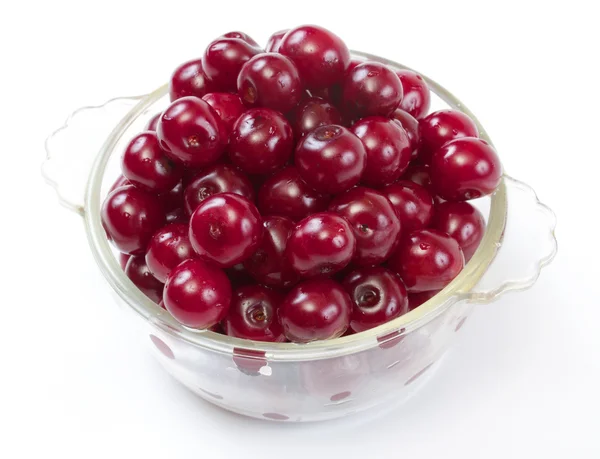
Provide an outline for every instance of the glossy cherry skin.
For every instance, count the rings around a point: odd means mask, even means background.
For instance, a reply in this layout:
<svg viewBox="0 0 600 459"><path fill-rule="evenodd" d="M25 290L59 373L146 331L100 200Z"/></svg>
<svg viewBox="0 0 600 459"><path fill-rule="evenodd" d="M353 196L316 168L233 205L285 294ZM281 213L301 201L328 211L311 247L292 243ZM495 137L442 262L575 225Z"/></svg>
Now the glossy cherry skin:
<svg viewBox="0 0 600 459"><path fill-rule="evenodd" d="M288 288L297 283L299 277L290 267L285 256L285 251L290 237L295 227L295 223L291 219L280 216L266 216L263 221L264 233L261 243L253 255L244 262L244 267L249 274L258 282L265 285L281 288Z"/></svg>
<svg viewBox="0 0 600 459"><path fill-rule="evenodd" d="M342 107L342 87L343 79L340 82L326 88L317 88L319 89L312 88L310 91L313 96L321 98L330 102L338 107ZM365 60L357 58L351 57L350 63L346 71L346 74L358 65L365 62Z"/></svg>
<svg viewBox="0 0 600 459"><path fill-rule="evenodd" d="M225 125L219 116L206 101L195 97L184 97L173 102L163 113L157 125L157 133L161 146L172 159L188 167L199 167L211 164L217 161L224 151L228 141Z"/></svg>
<svg viewBox="0 0 600 459"><path fill-rule="evenodd" d="M418 119L422 118L427 115L430 107L431 99L431 95L427 84L421 75L411 70L405 69L396 71L403 88L403 98L399 108L407 112L412 116Z"/></svg>
<svg viewBox="0 0 600 459"><path fill-rule="evenodd" d="M159 198L165 211L167 212L183 207L183 193L184 189L183 187L182 180L173 187L173 188L166 192L160 193Z"/></svg>
<svg viewBox="0 0 600 459"><path fill-rule="evenodd" d="M118 257L119 263L122 269L125 270L125 268L129 259L131 258L131 255L123 253L119 253L119 255Z"/></svg>
<svg viewBox="0 0 600 459"><path fill-rule="evenodd" d="M225 126L228 137L233 129L234 122L246 111L246 108L237 94L225 93L220 93L216 92L205 95L201 98L210 105L222 120Z"/></svg>
<svg viewBox="0 0 600 459"><path fill-rule="evenodd" d="M278 53L262 53L254 56L242 66L237 79L238 94L247 107L265 107L285 113L294 107L301 99L303 95L303 87L298 70L292 60Z"/></svg>
<svg viewBox="0 0 600 459"><path fill-rule="evenodd" d="M147 123L144 129L144 131L156 131L156 128L161 115L162 115L162 112L158 112L160 113L155 114Z"/></svg>
<svg viewBox="0 0 600 459"><path fill-rule="evenodd" d="M367 157L366 166L362 175L361 183L367 186L378 188L397 180L407 168L412 156L412 151L409 137L401 125L395 121L384 117L374 116L361 119L352 126L350 130L361 140L365 148Z"/></svg>
<svg viewBox="0 0 600 459"><path fill-rule="evenodd" d="M166 212L165 217L165 224L177 223L181 223L188 224L189 222L189 217L186 213L184 209L181 207Z"/></svg>
<svg viewBox="0 0 600 459"><path fill-rule="evenodd" d="M283 115L273 110L266 108L255 108L247 111L235 122L233 130L230 136L229 157L233 164L250 174L265 174L274 171L286 164L292 153L294 145L293 133L290 125Z"/></svg>
<svg viewBox="0 0 600 459"><path fill-rule="evenodd" d="M279 51L280 44L284 36L290 29L285 29L276 32L271 35L268 40L265 49L266 52L272 52L274 53Z"/></svg>
<svg viewBox="0 0 600 459"><path fill-rule="evenodd" d="M502 167L498 156L494 148L485 141L477 138L460 138L447 143L433 154L430 167L432 186L439 196L448 201L463 201L478 198L492 193L499 184L502 176Z"/></svg>
<svg viewBox="0 0 600 459"><path fill-rule="evenodd" d="M429 191L433 195L435 193L432 186L431 179L430 167L428 165L411 163L401 178L405 181L410 181L415 183L423 187Z"/></svg>
<svg viewBox="0 0 600 459"><path fill-rule="evenodd" d="M412 155L413 158L417 156L419 143L419 124L418 120L408 113L401 109L397 109L392 113L391 118L399 122L407 133L411 145Z"/></svg>
<svg viewBox="0 0 600 459"><path fill-rule="evenodd" d="M263 215L275 215L284 216L296 221L306 217L311 214L327 210L328 205L331 199L328 195L321 194L315 191L306 184L301 178L296 167L291 166L283 169L277 172L267 179L260 188L258 195L258 207Z"/></svg>
<svg viewBox="0 0 600 459"><path fill-rule="evenodd" d="M311 97L302 101L287 115L290 122L296 138L299 139L316 128L321 126L333 124L342 124L342 116L336 107L322 98L315 97Z"/></svg>
<svg viewBox="0 0 600 459"><path fill-rule="evenodd" d="M233 294L229 311L223 322L224 331L229 336L257 341L270 342L282 342L286 340L277 316L277 309L283 299L283 295L260 285L247 285L236 289Z"/></svg>
<svg viewBox="0 0 600 459"><path fill-rule="evenodd" d="M204 54L202 62L206 74L208 78L220 91L231 92L235 92L237 88L237 77L242 67L251 57L263 51L259 48L252 45L240 38L230 38L224 37L216 40L209 44Z"/></svg>
<svg viewBox="0 0 600 459"><path fill-rule="evenodd" d="M445 202L435 205L435 216L433 220L432 227L444 232L448 234L458 242L463 252L466 263L470 260L477 249L482 239L485 232L485 221L483 216L479 210L467 202Z"/></svg>
<svg viewBox="0 0 600 459"><path fill-rule="evenodd" d="M137 135L133 138L125 149L121 163L122 174L133 184L148 191L158 193L170 191L180 181L182 174L182 169L168 157L161 147L156 133L148 131Z"/></svg>
<svg viewBox="0 0 600 459"><path fill-rule="evenodd" d="M190 221L190 239L193 247L200 257L222 268L231 267L243 261L252 255L260 244L263 234L262 218L253 203L241 196L231 193L221 193L210 197L201 202L192 215Z"/></svg>
<svg viewBox="0 0 600 459"><path fill-rule="evenodd" d="M109 190L108 193L109 194L116 190L116 189L124 186L131 185L131 182L126 178L122 175L120 175L115 181Z"/></svg>
<svg viewBox="0 0 600 459"><path fill-rule="evenodd" d="M228 164L220 163L203 169L197 173L196 177L186 186L184 193L184 206L187 215L191 215L201 202L213 195L226 192L233 193L243 196L249 200L254 202L254 191L253 186L247 177L234 167Z"/></svg>
<svg viewBox="0 0 600 459"><path fill-rule="evenodd" d="M343 335L348 328L352 309L352 300L343 288L335 281L328 279L310 279L293 288L287 295L281 304L278 310L279 321L283 327L285 336L292 342L305 343L317 340L333 339Z"/></svg>
<svg viewBox="0 0 600 459"><path fill-rule="evenodd" d="M369 61L359 64L347 73L344 80L342 91L342 104L347 111L358 117L375 116L389 116L399 105L403 97L402 84L395 72L383 64Z"/></svg>
<svg viewBox="0 0 600 459"><path fill-rule="evenodd" d="M353 309L351 317L350 327L356 332L361 332L392 320L408 312L408 297L406 289L401 279L393 272L383 267L378 266L364 268L351 272L344 280L342 285L353 301Z"/></svg>
<svg viewBox="0 0 600 459"><path fill-rule="evenodd" d="M312 25L306 25L291 29L284 36L279 47L279 52L293 60L299 71L304 84L309 88L325 88L341 81L350 63L350 53L344 42L337 36L331 32L321 27Z"/></svg>
<svg viewBox="0 0 600 459"><path fill-rule="evenodd" d="M409 307L411 311L427 301L435 296L441 290L435 290L431 291L427 291L418 293L412 293L408 295Z"/></svg>
<svg viewBox="0 0 600 459"><path fill-rule="evenodd" d="M328 276L340 271L350 263L356 251L356 239L350 226L346 220L332 212L322 212L310 216L304 219L297 224L288 241L285 256L292 269L301 276L306 278L320 275Z"/></svg>
<svg viewBox="0 0 600 459"><path fill-rule="evenodd" d="M164 285L152 275L145 261L144 256L131 256L129 259L125 268L125 273L130 280L149 298L154 302L158 304L162 298Z"/></svg>
<svg viewBox="0 0 600 459"><path fill-rule="evenodd" d="M257 42L251 37L247 34L243 32L237 31L233 31L227 33L222 36L225 38L236 38L240 39L244 41L252 46L257 47L259 46Z"/></svg>
<svg viewBox="0 0 600 459"><path fill-rule="evenodd" d="M182 63L174 72L171 77L169 85L169 93L171 102L183 97L190 96L201 97L209 92L213 89L213 85L209 81L204 71L201 58Z"/></svg>
<svg viewBox="0 0 600 459"><path fill-rule="evenodd" d="M228 313L232 295L231 284L224 272L217 268L199 259L188 259L181 263L170 272L165 285L163 296L164 305L168 312L178 321L188 327L199 329L207 329L220 322Z"/></svg>
<svg viewBox="0 0 600 459"><path fill-rule="evenodd" d="M165 226L155 233L150 242L145 257L146 263L151 273L161 282L165 283L169 272L184 260L196 257L190 242L189 235L189 229L187 224L174 223Z"/></svg>
<svg viewBox="0 0 600 459"><path fill-rule="evenodd" d="M127 185L116 189L106 197L101 210L101 217L103 226L109 238L120 252L136 255L143 254L152 235L163 225L165 217L163 208L158 198L131 185Z"/></svg>
<svg viewBox="0 0 600 459"><path fill-rule="evenodd" d="M295 164L303 180L311 187L320 193L335 194L348 190L359 182L366 166L366 151L360 139L347 129L338 125L327 125L316 128L298 142L295 153Z"/></svg>
<svg viewBox="0 0 600 459"><path fill-rule="evenodd" d="M415 293L442 289L454 279L464 267L464 257L458 242L447 234L435 229L415 230L402 240L398 249L389 260L388 267L400 275L404 282L409 293Z"/></svg>
<svg viewBox="0 0 600 459"><path fill-rule="evenodd" d="M356 187L335 198L329 206L330 211L337 213L350 223L357 242L356 253L352 262L357 266L368 266L381 263L389 257L398 245L401 226L399 219L391 204L383 194L371 189L363 187Z"/></svg>
<svg viewBox="0 0 600 459"><path fill-rule="evenodd" d="M391 203L401 223L402 231L406 234L418 229L423 229L429 226L434 216L434 201L432 195L426 188L411 181L400 180L383 188L381 192Z"/></svg>
<svg viewBox="0 0 600 459"><path fill-rule="evenodd" d="M447 142L458 138L467 137L478 137L479 133L477 127L470 117L459 111L448 109L433 112L419 121L419 129L420 143L418 155L421 162L429 164L432 155Z"/></svg>

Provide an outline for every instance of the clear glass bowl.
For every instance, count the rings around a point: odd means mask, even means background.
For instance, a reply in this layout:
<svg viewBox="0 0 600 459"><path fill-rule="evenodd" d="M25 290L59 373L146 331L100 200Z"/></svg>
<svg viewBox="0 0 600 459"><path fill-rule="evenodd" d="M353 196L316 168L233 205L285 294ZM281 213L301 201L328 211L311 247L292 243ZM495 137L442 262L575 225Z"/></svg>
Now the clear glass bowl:
<svg viewBox="0 0 600 459"><path fill-rule="evenodd" d="M150 117L168 106L168 91L166 84L148 95L113 99L100 106L80 108L46 141L47 158L42 167L43 175L59 196L60 202L83 217L90 248L117 301L138 314L147 326L147 338L155 355L167 371L196 394L225 409L256 418L280 421L311 421L331 419L362 411L373 406L403 402L428 379L476 304L488 304L507 292L526 289L534 284L542 268L554 258L557 247L554 233L555 217L551 210L540 202L530 187L506 175L493 195L474 202L486 216L487 229L479 249L458 277L440 293L411 312L388 323L365 332L333 340L300 345L288 343L262 343L233 338L211 332L186 329L138 290L124 274L101 226L100 211L102 200L119 173L120 156L127 141L142 129ZM433 94L432 110L449 107L468 113L478 125L482 138L491 141L473 114L443 87L426 77ZM367 53L353 52L356 57L377 60L397 69L407 67Z"/></svg>

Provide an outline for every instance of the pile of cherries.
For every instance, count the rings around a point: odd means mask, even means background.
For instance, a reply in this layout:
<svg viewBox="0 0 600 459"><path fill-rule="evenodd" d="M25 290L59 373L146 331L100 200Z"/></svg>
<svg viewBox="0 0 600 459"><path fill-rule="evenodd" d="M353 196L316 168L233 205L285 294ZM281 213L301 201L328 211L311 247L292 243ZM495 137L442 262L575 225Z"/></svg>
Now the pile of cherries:
<svg viewBox="0 0 600 459"><path fill-rule="evenodd" d="M443 110L429 114L430 94L426 82L414 71L392 69L378 62L355 60L341 38L318 26L303 26L273 34L264 50L244 32L229 32L210 43L201 59L186 62L176 69L170 80L170 106L152 119L144 131L131 140L122 157L122 173L103 203L102 219L106 234L121 253L125 272L137 287L188 328L213 330L235 337L263 341L306 343L363 331L399 317L429 299L458 275L481 241L486 224L480 212L466 201L492 193L499 183L503 171L495 150L478 136L476 124L461 111Z"/></svg>

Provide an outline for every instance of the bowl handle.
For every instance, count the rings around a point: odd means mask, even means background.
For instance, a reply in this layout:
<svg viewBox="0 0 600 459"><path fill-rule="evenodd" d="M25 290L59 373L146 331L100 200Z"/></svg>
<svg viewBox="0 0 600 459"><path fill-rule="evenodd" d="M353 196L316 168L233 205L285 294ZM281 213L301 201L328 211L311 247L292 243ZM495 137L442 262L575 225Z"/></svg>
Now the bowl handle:
<svg viewBox="0 0 600 459"><path fill-rule="evenodd" d="M526 184L505 175L504 180L506 187L508 206L508 213L502 242L497 244L498 249L492 263L480 280L465 296L472 302L479 303L487 303L495 300L505 293L512 291L526 290L535 284L540 274L541 269L550 263L556 255L557 249L557 243L555 235L556 217L552 210L540 201L532 188Z"/></svg>
<svg viewBox="0 0 600 459"><path fill-rule="evenodd" d="M143 96L125 97L112 99L99 106L88 106L77 109L68 117L64 124L47 137L45 144L46 158L42 165L42 175L46 181L55 191L61 204L82 216L84 212L84 199L86 183L94 160L105 140L117 124Z"/></svg>

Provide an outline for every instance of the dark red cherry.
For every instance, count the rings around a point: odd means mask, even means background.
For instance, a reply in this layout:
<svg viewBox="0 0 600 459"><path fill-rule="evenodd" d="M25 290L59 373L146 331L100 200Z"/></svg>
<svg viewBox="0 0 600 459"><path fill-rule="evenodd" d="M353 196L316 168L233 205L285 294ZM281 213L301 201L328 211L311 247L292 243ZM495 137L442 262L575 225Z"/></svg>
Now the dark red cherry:
<svg viewBox="0 0 600 459"><path fill-rule="evenodd" d="M261 241L263 233L262 219L256 207L247 199L239 195L231 193L221 193L210 197L201 202L192 215L190 221L190 239L193 247L200 257L222 268L234 266L251 256L257 249Z"/></svg>
<svg viewBox="0 0 600 459"><path fill-rule="evenodd" d="M289 31L289 29L285 29L276 32L271 35L268 40L265 49L266 52L279 52L279 47L284 35Z"/></svg>
<svg viewBox="0 0 600 459"><path fill-rule="evenodd" d="M403 95L401 82L396 73L385 65L377 62L368 61L358 65L347 73L344 80L342 92L342 104L347 111L358 117L375 116L389 116L399 105L402 100Z"/></svg>
<svg viewBox="0 0 600 459"><path fill-rule="evenodd" d="M250 174L265 174L271 172L285 165L292 153L294 142L292 128L282 114L267 108L255 108L247 111L236 121L230 138L229 157L235 165Z"/></svg>
<svg viewBox="0 0 600 459"><path fill-rule="evenodd" d="M154 233L163 225L165 217L159 198L141 190L132 185L128 185L118 188L107 196L102 206L101 217L103 226L109 238L120 252L136 255L144 253L148 242Z"/></svg>
<svg viewBox="0 0 600 459"><path fill-rule="evenodd" d="M312 89L310 91L313 96L321 98L333 104L337 107L342 107L342 86L343 80L338 83L332 85L332 86L324 88ZM352 57L348 66L346 73L350 71L360 64L365 62L365 59L355 58ZM342 124L346 125L345 123Z"/></svg>
<svg viewBox="0 0 600 459"><path fill-rule="evenodd" d="M223 322L223 327L227 335L239 338L267 342L282 342L286 340L277 316L278 307L283 299L283 295L260 285L247 285L236 289L233 294L229 311Z"/></svg>
<svg viewBox="0 0 600 459"><path fill-rule="evenodd" d="M422 76L411 70L403 69L396 71L403 88L403 98L399 108L407 112L414 117L418 119L426 116L429 110L431 99L429 88Z"/></svg>
<svg viewBox="0 0 600 459"><path fill-rule="evenodd" d="M428 165L411 163L401 178L405 181L410 181L415 183L423 187L429 191L433 196L434 192L432 187L431 180L430 169Z"/></svg>
<svg viewBox="0 0 600 459"><path fill-rule="evenodd" d="M356 187L335 198L330 205L329 209L341 216L350 223L356 239L356 253L352 262L357 266L367 266L381 263L387 259L397 247L401 228L400 222L391 204L384 195L374 190L363 187Z"/></svg>
<svg viewBox="0 0 600 459"><path fill-rule="evenodd" d="M173 211L179 208L182 208L184 203L183 200L183 190L184 192L182 181L175 185L172 189L159 195L159 198L166 212Z"/></svg>
<svg viewBox="0 0 600 459"><path fill-rule="evenodd" d="M163 112L159 112L154 115L147 123L144 129L144 131L156 131L157 124L159 119Z"/></svg>
<svg viewBox="0 0 600 459"><path fill-rule="evenodd" d="M225 125L226 130L228 137L233 129L234 122L246 111L246 108L237 94L225 93L210 93L203 96L202 99L210 105L218 115Z"/></svg>
<svg viewBox="0 0 600 459"><path fill-rule="evenodd" d="M166 211L165 218L165 224L177 223L181 223L188 224L189 222L189 217L186 213L183 207L180 207L167 212Z"/></svg>
<svg viewBox="0 0 600 459"><path fill-rule="evenodd" d="M131 182L126 178L122 175L120 175L115 181L109 190L108 193L109 194L111 193L118 188L129 185L131 185Z"/></svg>
<svg viewBox="0 0 600 459"><path fill-rule="evenodd" d="M399 122L405 130L408 136L409 140L411 144L412 156L413 158L417 156L419 143L419 122L412 116L406 112L400 109L397 109L392 113L391 118Z"/></svg>
<svg viewBox="0 0 600 459"><path fill-rule="evenodd" d="M288 241L286 251L286 257L292 269L303 277L310 277L320 275L331 275L341 270L348 265L354 255L356 248L356 239L350 226L345 219L331 212L324 212L311 215L298 223Z"/></svg>
<svg viewBox="0 0 600 459"><path fill-rule="evenodd" d="M298 70L292 60L278 53L262 53L254 56L243 65L237 79L238 94L247 107L265 107L285 113L294 107L301 99L303 95L303 87Z"/></svg>
<svg viewBox="0 0 600 459"><path fill-rule="evenodd" d="M157 133L161 146L171 158L187 167L200 167L214 163L220 158L227 144L227 135L225 125L218 115L207 102L196 97L184 97L173 102L163 113L157 125Z"/></svg>
<svg viewBox="0 0 600 459"><path fill-rule="evenodd" d="M401 279L393 272L380 266L364 268L354 271L345 278L342 285L353 301L353 307L350 326L355 332L360 332L380 325L396 318L408 312L408 297L406 289Z"/></svg>
<svg viewBox="0 0 600 459"><path fill-rule="evenodd" d="M408 295L409 307L411 311L427 301L435 296L441 290L435 290L431 291L428 291L416 293L412 293Z"/></svg>
<svg viewBox="0 0 600 459"><path fill-rule="evenodd" d="M170 79L169 88L170 99L172 102L183 97L190 96L201 97L212 90L212 85L208 80L203 68L201 58L183 63L175 70Z"/></svg>
<svg viewBox="0 0 600 459"><path fill-rule="evenodd" d="M236 92L237 77L242 67L251 57L263 51L259 48L252 45L240 38L228 38L224 37L216 40L209 44L204 54L202 63L206 74L209 80L221 91L232 92Z"/></svg>
<svg viewBox="0 0 600 459"><path fill-rule="evenodd" d="M189 183L184 192L184 204L187 215L191 215L201 202L207 198L215 194L228 192L237 194L243 196L252 202L254 199L254 192L252 184L247 177L234 167L230 165L221 163L205 168L198 172L195 178Z"/></svg>
<svg viewBox="0 0 600 459"><path fill-rule="evenodd" d="M466 262L470 260L478 247L483 237L485 230L485 221L483 216L479 210L467 202L444 202L435 206L435 216L433 220L432 227L447 233L457 241L463 251Z"/></svg>
<svg viewBox="0 0 600 459"><path fill-rule="evenodd" d="M196 256L191 245L189 237L189 229L187 224L175 223L165 226L155 233L149 243L145 258L148 267L153 276L161 282L165 282L170 271L183 261Z"/></svg>
<svg viewBox="0 0 600 459"><path fill-rule="evenodd" d="M311 187L321 193L333 194L345 191L357 184L360 180L366 165L366 151L360 139L347 129L338 125L327 125L316 128L298 142L295 153L295 164L303 180Z"/></svg>
<svg viewBox="0 0 600 459"><path fill-rule="evenodd" d="M254 279L250 275L244 267L242 263L240 263L224 270L232 285L234 289L242 286L255 283Z"/></svg>
<svg viewBox="0 0 600 459"><path fill-rule="evenodd" d="M410 293L415 293L442 289L456 277L464 267L464 256L458 243L446 233L432 229L416 230L403 239L397 251L393 254L388 263L389 267L400 275Z"/></svg>
<svg viewBox="0 0 600 459"><path fill-rule="evenodd" d="M279 52L293 60L297 67L304 84L309 88L325 88L342 81L350 62L350 53L343 41L333 33L321 27L312 25L306 25L291 29L284 36L280 44Z"/></svg>
<svg viewBox="0 0 600 459"><path fill-rule="evenodd" d="M137 135L130 142L126 148L122 158L121 165L123 175L133 184L148 191L158 193L169 191L177 185L181 178L182 174L182 169L170 159L162 149L155 132L148 131Z"/></svg>
<svg viewBox="0 0 600 459"><path fill-rule="evenodd" d="M321 98L315 97L310 97L301 102L287 115L290 122L296 138L299 139L316 128L321 126L335 124L341 124L342 118L338 110L335 106Z"/></svg>
<svg viewBox="0 0 600 459"><path fill-rule="evenodd" d="M419 129L420 143L418 155L419 160L424 163L429 164L433 154L447 142L458 138L469 137L478 137L479 133L476 125L468 115L456 110L446 109L434 112L419 121Z"/></svg>
<svg viewBox="0 0 600 459"><path fill-rule="evenodd" d="M349 296L337 282L329 279L313 279L304 282L295 287L289 292L280 306L278 312L280 322L283 327L285 336L292 342L305 343L317 340L333 339L343 335L349 325L352 308L352 302Z"/></svg>
<svg viewBox="0 0 600 459"><path fill-rule="evenodd" d="M397 122L384 117L375 116L360 119L350 129L363 143L367 157L366 166L360 182L368 186L379 188L397 180L407 168L412 156L412 151L409 138L405 130Z"/></svg>
<svg viewBox="0 0 600 459"><path fill-rule="evenodd" d="M119 253L118 259L119 261L119 263L122 269L125 270L126 265L128 261L131 257L131 255L123 253Z"/></svg>
<svg viewBox="0 0 600 459"><path fill-rule="evenodd" d="M421 229L428 227L433 218L434 212L434 202L432 196L427 189L411 181L402 180L384 187L381 191L391 203L400 221L403 233L406 234L414 230Z"/></svg>
<svg viewBox="0 0 600 459"><path fill-rule="evenodd" d="M259 46L257 42L251 37L245 33L243 32L237 31L233 31L227 33L222 36L225 38L236 38L240 39L244 41L252 46L257 47Z"/></svg>
<svg viewBox="0 0 600 459"><path fill-rule="evenodd" d="M261 187L258 194L258 207L263 215L278 215L287 217L295 221L297 221L311 214L324 211L326 210L330 201L330 197L319 193L310 188L300 177L298 170L295 167L291 166L277 172L267 179Z"/></svg>
<svg viewBox="0 0 600 459"><path fill-rule="evenodd" d="M125 273L130 280L149 298L154 302L158 304L162 298L164 285L152 275L145 261L144 256L131 256L129 259L125 268Z"/></svg>
<svg viewBox="0 0 600 459"><path fill-rule="evenodd" d="M439 196L448 201L463 201L478 198L492 193L499 184L502 177L502 166L495 149L482 139L474 138L460 138L447 143L433 154L430 167L432 186Z"/></svg>
<svg viewBox="0 0 600 459"><path fill-rule="evenodd" d="M226 275L221 270L198 259L188 259L181 263L170 272L163 293L164 306L174 318L184 325L192 328L205 329L212 327L223 319L227 314L231 302L232 292L230 283Z"/></svg>
<svg viewBox="0 0 600 459"><path fill-rule="evenodd" d="M259 283L274 287L284 288L288 288L295 284L299 279L298 275L294 272L288 264L285 256L285 252L289 238L294 230L295 224L291 219L279 216L270 216L263 219L264 235L261 243L253 255L244 262L244 266L247 272Z"/></svg>

